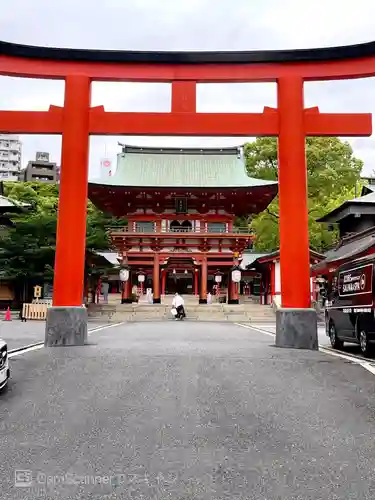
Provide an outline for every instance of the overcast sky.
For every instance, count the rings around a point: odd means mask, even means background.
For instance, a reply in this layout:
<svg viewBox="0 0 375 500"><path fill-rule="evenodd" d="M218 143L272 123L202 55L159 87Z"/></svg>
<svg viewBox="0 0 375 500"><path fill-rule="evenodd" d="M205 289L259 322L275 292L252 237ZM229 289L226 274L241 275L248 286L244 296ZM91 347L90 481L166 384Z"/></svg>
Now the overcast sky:
<svg viewBox="0 0 375 500"><path fill-rule="evenodd" d="M260 0L60 0L56 2L49 0L13 0L1 4L0 25L0 36L2 40L34 45L80 48L139 50L237 50L303 48L350 44L375 40L375 2L368 0ZM276 86L272 84L234 84L230 85L198 85L198 111L245 112L261 111L264 106L276 106ZM94 83L93 88L93 105L103 104L108 111L170 111L170 88L168 84ZM323 112L375 112L375 79L342 82L306 83L305 100L306 107L318 105ZM58 81L14 79L0 76L0 109L46 110L50 104L62 105L64 85ZM90 144L90 176L97 176L101 157L108 156L115 162L118 140L135 145L229 145L242 144L246 138L190 138L94 137ZM61 137L41 136L22 136L24 165L35 156L35 151L49 151L54 161L60 164ZM370 174L375 167L375 141L371 137L351 140L356 155L365 162L364 173Z"/></svg>

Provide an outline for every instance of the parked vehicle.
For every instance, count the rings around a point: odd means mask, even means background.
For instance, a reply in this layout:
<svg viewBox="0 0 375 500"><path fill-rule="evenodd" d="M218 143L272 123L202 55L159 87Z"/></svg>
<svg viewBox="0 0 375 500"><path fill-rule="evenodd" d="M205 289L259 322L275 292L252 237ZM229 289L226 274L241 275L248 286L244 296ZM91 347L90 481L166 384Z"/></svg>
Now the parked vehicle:
<svg viewBox="0 0 375 500"><path fill-rule="evenodd" d="M371 354L375 340L374 299L375 288L374 284L375 274L374 276L375 254L346 263L340 266L328 283L328 294L325 313L326 329L327 336L329 336L332 347L340 350L345 342L359 344L363 354L367 356Z"/></svg>
<svg viewBox="0 0 375 500"><path fill-rule="evenodd" d="M9 363L8 358L8 351L6 342L1 339L0 340L0 390L4 389L7 385L10 375Z"/></svg>

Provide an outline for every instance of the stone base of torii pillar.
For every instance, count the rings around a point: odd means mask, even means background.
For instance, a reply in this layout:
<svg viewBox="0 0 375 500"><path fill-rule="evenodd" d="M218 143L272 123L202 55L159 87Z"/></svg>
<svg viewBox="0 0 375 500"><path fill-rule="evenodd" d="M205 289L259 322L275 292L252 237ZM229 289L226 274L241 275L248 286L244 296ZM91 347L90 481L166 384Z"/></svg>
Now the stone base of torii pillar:
<svg viewBox="0 0 375 500"><path fill-rule="evenodd" d="M276 336L275 345L278 347L318 350L317 317L317 313L315 309L303 309L281 308L276 311Z"/></svg>
<svg viewBox="0 0 375 500"><path fill-rule="evenodd" d="M71 306L67 307L63 306L59 307L55 306L47 309L47 315L45 337L45 347L64 346L82 346L86 344L88 335L87 320L88 316L86 307L77 307Z"/></svg>

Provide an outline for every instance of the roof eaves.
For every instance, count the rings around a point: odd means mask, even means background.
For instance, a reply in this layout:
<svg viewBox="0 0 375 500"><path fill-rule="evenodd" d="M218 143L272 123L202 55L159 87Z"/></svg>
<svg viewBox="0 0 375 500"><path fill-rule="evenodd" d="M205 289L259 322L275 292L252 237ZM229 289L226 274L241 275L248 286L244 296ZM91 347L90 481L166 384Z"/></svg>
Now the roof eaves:
<svg viewBox="0 0 375 500"><path fill-rule="evenodd" d="M333 210L322 217L316 219L316 222L323 223L332 223L336 221L337 219L337 215L341 212L345 210L348 206L350 202L346 201L343 203L338 207L334 209Z"/></svg>

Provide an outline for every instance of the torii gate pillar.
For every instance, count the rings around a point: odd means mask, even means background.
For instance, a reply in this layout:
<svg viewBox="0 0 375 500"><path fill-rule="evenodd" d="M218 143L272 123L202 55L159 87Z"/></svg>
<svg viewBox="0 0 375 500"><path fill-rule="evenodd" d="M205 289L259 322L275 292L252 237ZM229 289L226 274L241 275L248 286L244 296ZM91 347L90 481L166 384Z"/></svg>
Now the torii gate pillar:
<svg viewBox="0 0 375 500"><path fill-rule="evenodd" d="M53 306L48 310L45 341L45 346L64 345L84 345L87 341L87 310L83 304L83 282L85 262L86 218L87 207L89 138L90 79L83 75L66 76L65 83L65 101L63 111L62 153L56 248Z"/></svg>
<svg viewBox="0 0 375 500"><path fill-rule="evenodd" d="M279 172L279 205L280 261L282 300L282 308L276 311L276 346L283 347L292 347L312 349L318 349L317 326L317 318L316 311L311 308L310 269L307 194L307 176L305 146L304 100L303 79L297 76L292 76L278 79L278 102L279 124L278 150Z"/></svg>

